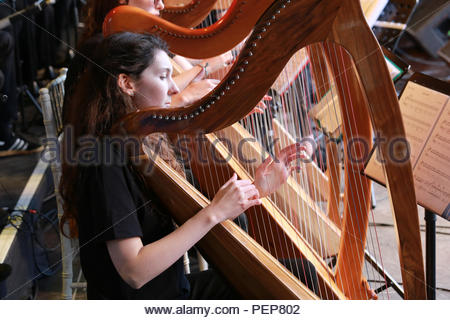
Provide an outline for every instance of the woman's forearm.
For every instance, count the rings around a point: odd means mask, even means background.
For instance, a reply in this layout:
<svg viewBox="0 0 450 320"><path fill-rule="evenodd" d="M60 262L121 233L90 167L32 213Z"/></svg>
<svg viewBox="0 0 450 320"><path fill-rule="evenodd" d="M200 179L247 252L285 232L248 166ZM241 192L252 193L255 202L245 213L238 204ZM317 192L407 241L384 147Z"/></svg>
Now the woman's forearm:
<svg viewBox="0 0 450 320"><path fill-rule="evenodd" d="M138 289L170 267L174 263L209 231L213 227L218 223L214 212L214 208L208 207L199 212L170 234L155 242L143 246L140 238L134 238L115 240L107 242L108 249L112 260L118 272L124 280L133 288Z"/></svg>
<svg viewBox="0 0 450 320"><path fill-rule="evenodd" d="M178 75L173 77L173 79L177 86L180 91L184 90L194 79L203 78L202 73L203 75L203 68L200 66L195 66L190 69L183 72Z"/></svg>

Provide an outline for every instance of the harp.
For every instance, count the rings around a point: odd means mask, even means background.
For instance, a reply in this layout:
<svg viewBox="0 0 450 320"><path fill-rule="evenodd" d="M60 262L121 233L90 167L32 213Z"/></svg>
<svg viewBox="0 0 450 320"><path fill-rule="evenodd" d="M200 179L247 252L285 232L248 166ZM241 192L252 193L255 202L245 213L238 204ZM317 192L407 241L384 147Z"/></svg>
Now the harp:
<svg viewBox="0 0 450 320"><path fill-rule="evenodd" d="M165 9L161 11L161 17L165 20L172 22L177 25L184 27L194 27L201 23L203 20L215 6L217 0L190 0L188 1L174 1L167 3Z"/></svg>
<svg viewBox="0 0 450 320"><path fill-rule="evenodd" d="M123 7L115 9L105 20L105 34L126 30L156 32L167 40L175 53L198 58L217 55L231 47L252 31L235 64L216 89L193 105L185 108L143 110L126 116L116 127L128 134L144 136L154 132L164 132L184 134L209 133L224 129L239 133L239 138L250 138L235 123L247 115L274 83L285 65L298 50L307 46L318 103L325 101L325 105L339 104L340 125L344 147L344 173L339 173L340 165L333 142L327 145L328 177L313 185L317 197L305 197L302 192L307 188L301 181L306 176L289 180L281 192L263 201L262 209L247 213L252 223L265 226L271 236L252 231L252 238L228 221L213 229L200 243L206 255L227 277L246 298L312 298L316 296L277 262L280 258L302 256L312 262L317 269L319 288L316 292L320 298L360 299L373 297L362 273L369 213L370 186L365 177L361 175L362 164L351 160L363 158L364 148L353 142L358 141L371 147L372 132L389 142L405 136L395 93L378 44L366 24L358 1L281 0L276 1L258 1L252 16L244 21L234 18L239 10L244 11L250 1L235 1L221 24L202 30L186 30L157 18L153 20L138 10ZM382 143L378 146L385 163L384 167L396 228L403 285L406 299L425 299L426 295L417 210L409 160L399 164L395 159L404 159L408 149L405 144ZM149 184L166 202L172 211L177 222L181 223L207 203L204 197L157 159ZM299 211L309 210L316 214L317 226L310 226L307 232L316 234L318 239L338 238L338 244L330 248L330 252L317 252L317 246L301 232L301 218L288 217L296 203L301 205ZM241 165L234 157L216 170L215 181L199 183L214 189L234 170L241 178L251 178L252 170ZM271 128L284 140L295 139L295 135L286 131L282 121ZM337 254L337 264L330 269L322 259L331 254ZM224 158L228 158L229 148L217 142L214 149ZM246 152L254 153L262 152L260 146L252 144ZM326 208L318 208L318 199L327 198ZM337 95L327 103L327 92L333 92ZM203 48L194 52L189 47ZM227 26L227 18L235 21ZM219 133L208 136L213 140ZM344 185L342 198L340 184Z"/></svg>

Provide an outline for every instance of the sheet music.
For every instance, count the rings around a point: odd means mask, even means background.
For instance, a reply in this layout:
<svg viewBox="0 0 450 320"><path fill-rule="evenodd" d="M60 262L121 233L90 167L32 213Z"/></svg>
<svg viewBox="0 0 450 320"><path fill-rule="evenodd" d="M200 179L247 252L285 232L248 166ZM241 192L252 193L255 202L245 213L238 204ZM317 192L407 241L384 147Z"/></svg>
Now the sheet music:
<svg viewBox="0 0 450 320"><path fill-rule="evenodd" d="M417 197L433 211L438 213L449 214L448 210L445 212L450 203L450 101L447 97L447 102L439 120L436 125L428 141L424 150L420 156L417 164L413 172Z"/></svg>
<svg viewBox="0 0 450 320"><path fill-rule="evenodd" d="M430 135L434 125L439 117L440 113L448 98L446 95L441 93L417 84L413 82L408 82L399 102L404 124L406 136L411 148L411 164L414 169L417 159L425 144L426 140Z"/></svg>
<svg viewBox="0 0 450 320"><path fill-rule="evenodd" d="M413 172L416 196L418 203L447 219L450 221L450 96L411 81L407 85L399 101L407 140L411 149L411 163ZM386 182L383 168L374 153L365 168L365 173L373 179L383 184Z"/></svg>

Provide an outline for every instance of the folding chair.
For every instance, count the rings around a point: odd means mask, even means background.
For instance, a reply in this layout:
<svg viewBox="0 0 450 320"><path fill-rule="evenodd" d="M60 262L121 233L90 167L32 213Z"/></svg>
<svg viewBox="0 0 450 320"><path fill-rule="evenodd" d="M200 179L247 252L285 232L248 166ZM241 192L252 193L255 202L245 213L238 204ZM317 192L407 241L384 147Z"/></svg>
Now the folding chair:
<svg viewBox="0 0 450 320"><path fill-rule="evenodd" d="M58 77L50 82L45 88L40 89L40 95L39 99L42 108L47 140L46 147L46 158L50 161L53 178L58 214L58 220L59 222L63 214L63 202L59 190L59 183L61 176L60 143L62 136L63 127L62 120L62 109L64 98L64 82L66 78L67 68L60 69ZM86 282L80 283L81 273L81 269L76 282L73 282L73 259L77 251L78 243L77 239L69 239L61 234L60 239L61 243L62 275L62 299L74 299L78 288L86 288ZM62 226L68 235L68 223Z"/></svg>

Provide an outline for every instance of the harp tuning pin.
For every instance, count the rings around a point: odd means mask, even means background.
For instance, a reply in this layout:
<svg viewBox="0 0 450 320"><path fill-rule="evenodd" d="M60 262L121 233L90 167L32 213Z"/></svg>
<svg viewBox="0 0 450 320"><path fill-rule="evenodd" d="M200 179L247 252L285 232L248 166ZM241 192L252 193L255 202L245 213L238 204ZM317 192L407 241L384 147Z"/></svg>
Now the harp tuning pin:
<svg viewBox="0 0 450 320"><path fill-rule="evenodd" d="M262 28L261 32L266 32L266 28Z"/></svg>
<svg viewBox="0 0 450 320"><path fill-rule="evenodd" d="M277 19L276 18L274 14L271 18L273 20Z"/></svg>
<svg viewBox="0 0 450 320"><path fill-rule="evenodd" d="M181 116L178 116L178 119L179 121L183 119L182 118Z"/></svg>
<svg viewBox="0 0 450 320"><path fill-rule="evenodd" d="M159 115L158 119L159 118L161 120L163 118L162 115Z"/></svg>
<svg viewBox="0 0 450 320"><path fill-rule="evenodd" d="M211 104L215 104L215 101L213 100L212 99Z"/></svg>
<svg viewBox="0 0 450 320"><path fill-rule="evenodd" d="M199 114L199 112L197 110L195 113L195 116L198 116Z"/></svg>
<svg viewBox="0 0 450 320"><path fill-rule="evenodd" d="M278 10L277 9L276 14L278 14L282 11Z"/></svg>
<svg viewBox="0 0 450 320"><path fill-rule="evenodd" d="M190 114L190 118L194 118L194 114Z"/></svg>
<svg viewBox="0 0 450 320"><path fill-rule="evenodd" d="M220 94L222 95L220 96L224 96L225 94L225 92L223 90Z"/></svg>
<svg viewBox="0 0 450 320"><path fill-rule="evenodd" d="M266 23L266 26L270 26L271 24L268 20Z"/></svg>
<svg viewBox="0 0 450 320"><path fill-rule="evenodd" d="M165 116L165 120L169 120L169 116Z"/></svg>
<svg viewBox="0 0 450 320"><path fill-rule="evenodd" d="M154 114L152 116L153 119L156 119L157 116Z"/></svg>
<svg viewBox="0 0 450 320"><path fill-rule="evenodd" d="M205 110L201 107L199 108L200 112L204 112Z"/></svg>
<svg viewBox="0 0 450 320"><path fill-rule="evenodd" d="M185 120L189 118L188 117L187 115L184 115L184 118Z"/></svg>
<svg viewBox="0 0 450 320"><path fill-rule="evenodd" d="M171 119L173 121L177 118L174 116L172 116Z"/></svg>
<svg viewBox="0 0 450 320"><path fill-rule="evenodd" d="M207 104L206 107L208 110L210 108L210 104Z"/></svg>
<svg viewBox="0 0 450 320"><path fill-rule="evenodd" d="M230 86L226 86L225 90L226 88L226 90L230 90Z"/></svg>
<svg viewBox="0 0 450 320"><path fill-rule="evenodd" d="M248 65L248 60L245 60L243 63L246 65Z"/></svg>
<svg viewBox="0 0 450 320"><path fill-rule="evenodd" d="M250 51L248 54L249 57L253 56L253 53Z"/></svg>
<svg viewBox="0 0 450 320"><path fill-rule="evenodd" d="M240 72L242 72L242 73L246 70L244 68L240 68Z"/></svg>
<svg viewBox="0 0 450 320"><path fill-rule="evenodd" d="M256 37L257 39L261 39L263 37L261 35L257 35Z"/></svg>
<svg viewBox="0 0 450 320"><path fill-rule="evenodd" d="M241 77L238 75L236 75L235 78L237 80Z"/></svg>
<svg viewBox="0 0 450 320"><path fill-rule="evenodd" d="M284 3L282 6L281 4L281 8L285 9L284 8L286 7Z"/></svg>
<svg viewBox="0 0 450 320"><path fill-rule="evenodd" d="M235 83L234 79L233 81L232 79L230 82L231 85L234 85Z"/></svg>

